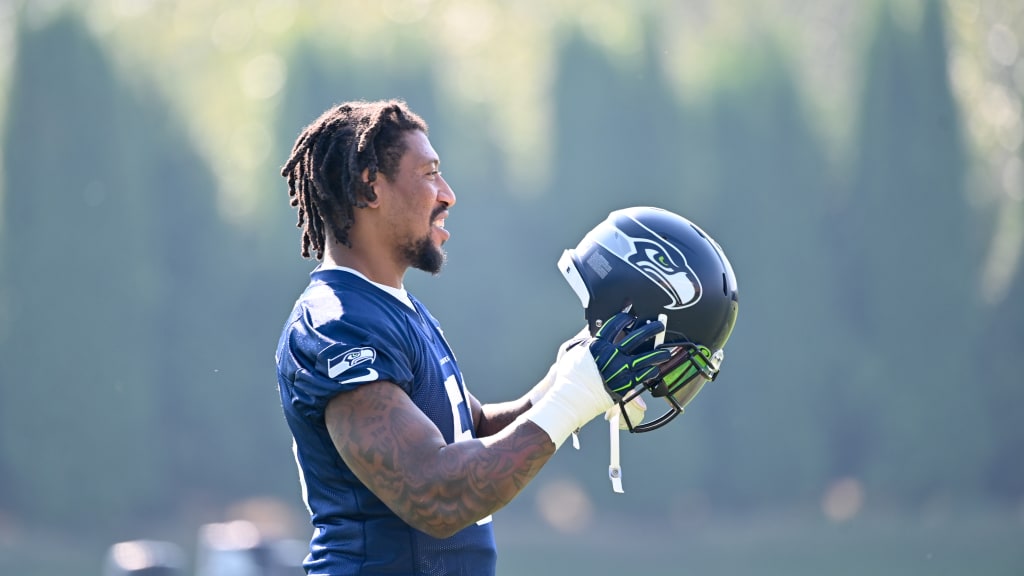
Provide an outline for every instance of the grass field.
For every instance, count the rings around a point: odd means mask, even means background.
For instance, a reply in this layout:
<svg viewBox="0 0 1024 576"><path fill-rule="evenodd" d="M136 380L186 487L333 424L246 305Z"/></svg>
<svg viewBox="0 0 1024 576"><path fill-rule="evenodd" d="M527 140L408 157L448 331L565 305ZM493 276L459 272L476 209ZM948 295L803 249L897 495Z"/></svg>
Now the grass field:
<svg viewBox="0 0 1024 576"><path fill-rule="evenodd" d="M821 518L778 514L719 520L673 529L639 524L617 525L610 519L596 520L585 533L566 536L540 526L506 525L499 530L499 575L622 574L729 576L745 575L814 576L912 575L943 576L1024 576L1024 519L1018 512L994 510L940 518L917 518L877 513L840 524L830 523Z"/></svg>
<svg viewBox="0 0 1024 576"><path fill-rule="evenodd" d="M924 576L1024 576L1024 516L1020 511L992 509L926 518L872 511L837 525L813 514L760 514L743 518L715 519L672 527L597 515L585 530L572 534L564 534L527 515L497 515L496 533L499 544L499 574L505 576L537 576L575 574L602 575L663 575L742 576L850 576L875 575ZM108 541L98 541L95 533L78 538L50 533L16 534L8 530L0 534L0 575L36 576L53 575L100 576L102 560ZM178 543L188 548L192 543L190 537Z"/></svg>

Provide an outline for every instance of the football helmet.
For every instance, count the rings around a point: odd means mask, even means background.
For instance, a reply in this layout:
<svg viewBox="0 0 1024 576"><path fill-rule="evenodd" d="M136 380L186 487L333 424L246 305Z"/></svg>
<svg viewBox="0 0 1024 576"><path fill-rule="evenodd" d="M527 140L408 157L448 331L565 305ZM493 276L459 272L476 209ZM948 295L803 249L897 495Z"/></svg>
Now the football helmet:
<svg viewBox="0 0 1024 576"><path fill-rule="evenodd" d="M738 293L736 277L730 263L719 244L698 226L680 215L656 207L632 207L615 211L588 233L576 248L565 251L558 262L559 269L582 303L590 332L595 335L604 322L626 309L637 317L636 327L660 318L666 329L654 345L672 348L672 357L661 365L660 376L615 399L623 406L638 395L648 392L669 402L669 410L649 423L633 423L626 417L627 428L632 432L646 432L662 427L679 414L707 382L716 378L724 356L723 349L732 332L738 314Z"/></svg>

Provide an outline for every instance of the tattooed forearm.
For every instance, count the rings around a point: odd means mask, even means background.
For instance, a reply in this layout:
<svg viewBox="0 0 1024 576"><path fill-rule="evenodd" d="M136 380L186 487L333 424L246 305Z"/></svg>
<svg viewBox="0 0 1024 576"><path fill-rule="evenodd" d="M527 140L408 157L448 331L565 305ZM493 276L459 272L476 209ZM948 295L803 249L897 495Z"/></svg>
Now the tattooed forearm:
<svg viewBox="0 0 1024 576"><path fill-rule="evenodd" d="M522 419L486 438L447 445L438 430L398 387L388 383L378 383L345 393L330 402L325 417L333 442L344 460L360 480L405 521L415 528L437 537L446 537L501 508L514 498L538 472L554 452L554 446L545 432L531 422Z"/></svg>
<svg viewBox="0 0 1024 576"><path fill-rule="evenodd" d="M511 501L536 475L554 452L554 446L546 433L530 421L522 420L522 424L507 429L497 435L481 441L460 442L443 448L438 463L437 478L446 488L443 493L434 495L423 493L422 521L430 522L440 516L443 524L453 520L455 530L496 511ZM446 513L433 509L435 505L448 507Z"/></svg>
<svg viewBox="0 0 1024 576"><path fill-rule="evenodd" d="M477 437L482 438L495 434L514 422L516 418L530 407L529 401L525 398L517 400L501 403L484 404L480 410L479 419L476 424Z"/></svg>

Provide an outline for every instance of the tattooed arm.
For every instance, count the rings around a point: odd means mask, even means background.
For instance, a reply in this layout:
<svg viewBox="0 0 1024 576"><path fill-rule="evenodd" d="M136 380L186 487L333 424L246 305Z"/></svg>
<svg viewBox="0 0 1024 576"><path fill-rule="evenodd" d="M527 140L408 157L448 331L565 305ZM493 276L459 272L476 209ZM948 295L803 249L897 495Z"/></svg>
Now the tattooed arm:
<svg viewBox="0 0 1024 576"><path fill-rule="evenodd" d="M529 397L525 396L516 400L499 403L481 404L473 395L469 394L473 420L477 438L483 438L495 434L509 425L520 415L532 406Z"/></svg>
<svg viewBox="0 0 1024 576"><path fill-rule="evenodd" d="M447 445L440 431L398 386L388 382L376 382L338 395L329 402L325 415L326 425L336 449L355 475L406 523L434 537L447 537L508 504L540 470L557 449L547 433L531 420L507 418L512 412L519 413L530 405L501 411L494 421L482 415L478 428L496 426L491 436ZM482 414L476 401L474 417Z"/></svg>

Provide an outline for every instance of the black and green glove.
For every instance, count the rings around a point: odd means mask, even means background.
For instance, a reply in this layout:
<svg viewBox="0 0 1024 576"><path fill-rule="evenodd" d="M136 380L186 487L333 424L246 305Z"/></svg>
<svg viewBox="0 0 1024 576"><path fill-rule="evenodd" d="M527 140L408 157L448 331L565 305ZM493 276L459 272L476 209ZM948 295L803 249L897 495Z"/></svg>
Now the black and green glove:
<svg viewBox="0 0 1024 576"><path fill-rule="evenodd" d="M656 320L635 328L637 318L628 312L620 312L604 323L594 336L589 348L609 393L616 402L621 402L624 396L635 387L660 377L661 373L660 365L671 358L671 352L667 349L653 347L653 340L665 329L663 324ZM651 349L647 351L636 352L649 342Z"/></svg>

